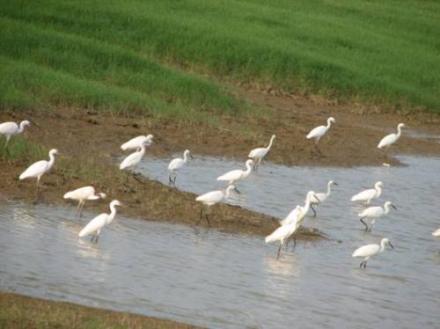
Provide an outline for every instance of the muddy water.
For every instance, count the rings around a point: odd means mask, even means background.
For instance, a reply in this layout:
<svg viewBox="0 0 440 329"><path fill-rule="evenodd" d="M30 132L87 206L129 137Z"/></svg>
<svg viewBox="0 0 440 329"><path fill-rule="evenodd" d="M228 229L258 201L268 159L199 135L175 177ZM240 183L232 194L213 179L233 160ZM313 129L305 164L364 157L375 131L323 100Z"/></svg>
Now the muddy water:
<svg viewBox="0 0 440 329"><path fill-rule="evenodd" d="M77 239L78 230L95 214L87 213L84 219L74 219L74 209L16 204L2 204L0 214L0 289L30 295L167 318L214 328L318 328L437 328L440 318L440 240L433 238L430 233L440 225L439 209L440 159L402 158L408 167L339 169L335 168L290 168L266 164L258 173L239 185L242 194L231 201L246 207L277 216L283 216L298 203L302 202L307 189L324 190L328 179L334 179L339 183L327 203L320 206L317 219L307 218L305 225L317 227L331 236L333 240L310 244L298 244L296 250L285 252L278 262L274 257L277 247L264 245L262 237L225 234L210 230L195 231L189 227L129 219L120 216L104 231L98 245ZM371 185L377 180L383 180L385 188L381 201L392 199L399 209L378 221L372 233L364 233L356 215L357 209L347 200L360 189ZM240 163L210 158L198 158L182 171L177 180L178 188L200 193L218 187L214 178L228 170L240 167ZM383 236L389 237L396 248L370 260L367 270L359 270L358 261L351 258L352 251L360 245L377 241ZM146 175L166 182L166 160L147 159L141 169Z"/></svg>

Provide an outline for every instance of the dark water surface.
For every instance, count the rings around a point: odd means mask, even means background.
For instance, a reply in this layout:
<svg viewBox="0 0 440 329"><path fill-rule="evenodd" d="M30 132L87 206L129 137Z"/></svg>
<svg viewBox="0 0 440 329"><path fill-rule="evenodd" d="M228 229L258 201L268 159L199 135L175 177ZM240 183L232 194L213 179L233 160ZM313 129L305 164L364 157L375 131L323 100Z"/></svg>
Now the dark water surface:
<svg viewBox="0 0 440 329"><path fill-rule="evenodd" d="M439 195L440 177L440 159L403 157L407 167L364 167L351 169L310 167L288 167L266 164L246 181L239 184L242 195L233 197L232 203L282 218L297 204L302 203L307 190L324 191L328 180L333 179L339 183L326 203L321 206L316 219L307 218L304 225L317 227L336 240L310 244L299 243L295 251L285 252L279 260L275 260L276 246L264 244L263 237L226 234L204 229L198 233L189 227L129 219L120 214L110 226L105 228L97 246L76 237L80 228L96 214L86 213L83 219L74 219L74 208L5 203L0 206L0 289L40 297L167 318L214 328L437 328L440 321L440 240L431 236L431 232L440 227ZM180 172L176 182L180 189L201 193L223 186L215 181L216 177L228 170L243 167L241 162L206 157L196 159ZM351 195L374 184L378 180L382 180L386 189L375 205L391 199L399 209L378 221L372 233L364 233L356 214L361 208L348 202ZM359 261L350 257L354 249L366 243L378 242L383 237L388 237L396 247L371 260L366 271L358 268ZM146 158L140 170L150 177L167 183L166 160Z"/></svg>

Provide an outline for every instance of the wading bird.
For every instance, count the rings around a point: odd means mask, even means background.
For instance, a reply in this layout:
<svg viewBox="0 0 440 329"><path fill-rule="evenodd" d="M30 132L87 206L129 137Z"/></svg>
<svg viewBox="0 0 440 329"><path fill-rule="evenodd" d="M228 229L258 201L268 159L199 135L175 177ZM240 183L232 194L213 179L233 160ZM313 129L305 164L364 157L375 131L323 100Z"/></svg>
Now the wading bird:
<svg viewBox="0 0 440 329"><path fill-rule="evenodd" d="M205 216L208 225L210 225L208 214L209 208L214 205L223 201L229 198L230 194L234 189L235 191L235 187L234 185L230 185L224 190L219 190L208 192L204 194L197 197L196 200L197 202L201 202L206 209ZM199 220L196 225L200 222L203 216L203 207L201 208Z"/></svg>
<svg viewBox="0 0 440 329"><path fill-rule="evenodd" d="M0 134L5 136L6 140L4 147L7 148L8 143L11 137L15 135L20 134L23 132L25 127L30 125L30 123L28 120L24 120L18 125L17 123L13 122L5 122L0 124Z"/></svg>
<svg viewBox="0 0 440 329"><path fill-rule="evenodd" d="M236 183L238 181L247 178L250 174L252 170L252 167L254 163L252 159L248 159L245 164L247 169L245 170L238 169L230 171L222 175L217 178L217 181L227 181L228 185L232 185Z"/></svg>
<svg viewBox="0 0 440 329"><path fill-rule="evenodd" d="M330 180L327 185L327 192L325 193L315 193L311 200L311 202L310 207L313 212L314 217L316 217L316 211L314 208L314 206L316 206L322 203L330 196L331 192L331 186L334 185L338 185L337 183L332 180Z"/></svg>
<svg viewBox="0 0 440 329"><path fill-rule="evenodd" d="M311 203L314 196L314 191L309 191L306 197L304 206L298 206L291 211L287 216L287 217L280 221L280 225L282 226L291 224L294 221L298 221L298 225L301 226L303 222L306 215L310 209Z"/></svg>
<svg viewBox="0 0 440 329"><path fill-rule="evenodd" d="M193 158L189 150L185 150L183 154L183 158L176 158L171 161L168 166L169 176L169 184L171 184L175 185L175 183L177 176L177 171L183 167L187 162L189 158Z"/></svg>
<svg viewBox="0 0 440 329"><path fill-rule="evenodd" d="M300 222L299 217L301 213L300 206L296 206L296 208L291 212L293 219L287 224L279 227L272 233L265 238L265 244L274 242L279 241L280 244L277 253L277 259L279 258L281 251L282 246L285 244L287 245L289 239L296 231L301 225ZM294 248L296 245L296 240L294 237Z"/></svg>
<svg viewBox="0 0 440 329"><path fill-rule="evenodd" d="M78 234L79 237L84 237L90 235L92 235L91 241L97 243L99 238L100 233L104 226L108 225L112 222L115 217L116 213L116 206L123 206L118 200L114 200L109 204L110 210L110 214L104 213L101 214L92 219Z"/></svg>
<svg viewBox="0 0 440 329"><path fill-rule="evenodd" d="M68 192L64 194L64 199L69 199L78 201L77 213L78 211L79 215L80 218L82 214L82 210L86 201L89 200L95 200L107 198L105 193L99 193L95 194L95 188L92 186L85 186Z"/></svg>
<svg viewBox="0 0 440 329"><path fill-rule="evenodd" d="M267 147L262 147L251 150L248 156L250 158L254 161L254 169L256 170L259 166L264 157L268 154L276 137L276 135L272 135L272 136L269 143Z"/></svg>
<svg viewBox="0 0 440 329"><path fill-rule="evenodd" d="M381 241L380 245L378 244L369 244L361 247L357 249L353 252L352 257L356 257L363 258L365 259L360 263L360 268L366 268L367 262L368 261L370 257L374 256L384 251L387 245L394 249L393 245L391 243L387 238L383 238Z"/></svg>
<svg viewBox="0 0 440 329"><path fill-rule="evenodd" d="M144 155L146 150L146 146L147 142L144 141L138 149L138 150L132 153L125 158L121 163L119 167L121 171L122 170L136 166L141 160Z"/></svg>
<svg viewBox="0 0 440 329"><path fill-rule="evenodd" d="M390 201L386 201L383 207L383 208L379 206L375 206L367 208L357 215L360 217L360 221L365 227L365 231L371 231L375 223L376 219L377 219L389 213L391 206L393 209L397 209ZM371 224L369 227L368 225L365 221L365 219L371 219Z"/></svg>
<svg viewBox="0 0 440 329"><path fill-rule="evenodd" d="M377 148L381 149L385 148L387 149L393 144L396 142L397 142L401 135L401 129L406 125L402 123L399 123L397 127L397 133L392 133L382 138L377 147Z"/></svg>
<svg viewBox="0 0 440 329"><path fill-rule="evenodd" d="M51 149L49 152L49 161L45 160L42 160L34 163L25 170L19 177L20 181L21 180L29 178L35 178L37 179L36 188L36 198L38 198L39 184L41 177L51 169L55 161L55 157L58 153L59 152L55 149Z"/></svg>
<svg viewBox="0 0 440 329"><path fill-rule="evenodd" d="M307 135L306 138L309 139L314 139L316 147L319 142L320 139L327 133L331 126L331 124L336 122L334 118L333 117L329 117L327 120L327 124L325 127L324 125L313 128Z"/></svg>
<svg viewBox="0 0 440 329"><path fill-rule="evenodd" d="M383 184L381 181L377 181L379 182L376 182L373 189L369 189L362 191L355 195L351 198L351 201L356 202L363 202L368 205L371 201L372 199L379 198L382 192Z"/></svg>
<svg viewBox="0 0 440 329"><path fill-rule="evenodd" d="M142 145L149 146L153 143L153 139L154 137L151 133L146 136L143 135L135 137L131 139L125 143L120 146L123 151L135 149L135 150L139 149Z"/></svg>

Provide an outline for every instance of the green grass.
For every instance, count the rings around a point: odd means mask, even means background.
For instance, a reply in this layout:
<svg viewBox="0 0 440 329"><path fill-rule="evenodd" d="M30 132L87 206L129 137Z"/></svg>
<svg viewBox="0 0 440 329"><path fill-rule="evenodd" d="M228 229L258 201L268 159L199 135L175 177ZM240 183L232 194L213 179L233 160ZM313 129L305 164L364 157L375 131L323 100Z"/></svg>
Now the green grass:
<svg viewBox="0 0 440 329"><path fill-rule="evenodd" d="M240 112L242 105L217 84L204 77L189 72L205 72L239 80L254 79L290 90L301 89L339 97L359 97L363 99L426 108L433 111L440 110L440 3L436 1L378 0L299 1L285 0L264 1L260 0L179 1L101 0L90 2L46 0L34 1L4 0L2 4L0 27L0 53L3 62L7 58L5 81L15 81L14 87L0 86L0 101L6 106L28 106L36 101L42 105L56 103L67 99L68 104L126 110L137 109L190 116L213 110L234 113ZM52 92L41 92L33 79L26 79L26 71L18 81L13 73L15 67L22 73L24 65L32 73L32 64L36 67L35 75L45 72L47 76L42 88L49 88L50 80L56 77L62 85L66 80L68 86ZM23 84L38 90L30 94Z"/></svg>
<svg viewBox="0 0 440 329"><path fill-rule="evenodd" d="M41 146L37 144L27 140L20 136L13 136L10 140L6 149L4 146L5 142L5 138L1 137L0 140L0 159L10 161L19 161L23 160L28 161L35 161L44 159L48 158L48 153L46 149Z"/></svg>

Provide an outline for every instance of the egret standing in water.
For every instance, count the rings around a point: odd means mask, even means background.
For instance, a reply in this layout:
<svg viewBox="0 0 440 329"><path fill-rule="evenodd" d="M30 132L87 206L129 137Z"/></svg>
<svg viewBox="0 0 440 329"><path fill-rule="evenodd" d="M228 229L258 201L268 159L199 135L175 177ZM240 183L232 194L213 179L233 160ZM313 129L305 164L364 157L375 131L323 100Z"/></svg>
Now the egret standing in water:
<svg viewBox="0 0 440 329"><path fill-rule="evenodd" d="M208 224L209 226L210 224L208 214L209 209L210 207L227 199L230 195L233 190L235 190L235 186L233 185L229 185L224 191L222 190L211 191L197 197L195 201L200 202L207 208L206 210L205 217ZM200 217L198 223L197 221L197 225L201 220L203 216L203 207L200 212Z"/></svg>
<svg viewBox="0 0 440 329"><path fill-rule="evenodd" d="M193 158L189 150L185 150L183 154L183 158L176 158L171 161L168 166L169 176L169 184L175 185L175 183L177 175L177 171L183 167L187 162L189 158Z"/></svg>
<svg viewBox="0 0 440 329"><path fill-rule="evenodd" d="M252 170L252 167L254 163L252 159L248 159L245 164L247 169L243 170L239 169L230 171L222 175L217 178L217 181L224 181L228 182L228 185L232 185L236 183L238 181L247 178L250 174Z"/></svg>
<svg viewBox="0 0 440 329"><path fill-rule="evenodd" d="M385 148L387 149L393 144L396 142L397 142L401 135L401 129L406 125L402 123L399 123L397 127L397 133L392 133L384 137L379 143L377 147L377 148L381 149Z"/></svg>
<svg viewBox="0 0 440 329"><path fill-rule="evenodd" d="M256 170L259 166L264 157L268 154L276 137L276 135L272 135L272 136L269 143L267 147L262 147L251 150L248 156L250 158L254 161L254 169Z"/></svg>
<svg viewBox="0 0 440 329"><path fill-rule="evenodd" d="M85 186L66 193L64 195L64 199L70 199L78 201L77 213L78 211L79 215L80 218L82 214L82 210L84 205L87 200L95 200L107 198L105 193L99 193L95 194L95 188L92 186Z"/></svg>
<svg viewBox="0 0 440 329"><path fill-rule="evenodd" d="M318 149L317 145L322 137L327 133L331 126L331 124L336 122L334 118L333 117L329 117L327 120L327 124L325 127L324 125L316 127L309 132L306 137L308 139L313 139L315 140L315 144L319 152L319 147Z"/></svg>
<svg viewBox="0 0 440 329"><path fill-rule="evenodd" d="M393 250L394 249L393 245L391 243L387 238L383 238L381 241L380 245L378 244L369 244L361 247L357 249L353 252L352 257L357 257L364 258L364 259L360 264L360 268L366 268L367 262L368 261L370 257L374 256L384 251L386 246L390 246Z"/></svg>
<svg viewBox="0 0 440 329"><path fill-rule="evenodd" d="M373 189L369 189L362 191L355 195L351 198L351 201L356 202L363 202L367 204L367 205L370 204L371 200L377 198L379 198L382 192L383 184L381 181L377 181L379 182L376 182Z"/></svg>
<svg viewBox="0 0 440 329"><path fill-rule="evenodd" d="M376 219L377 219L389 213L391 207L394 209L398 209L389 201L385 202L385 203L383 208L379 206L370 207L364 210L360 213L358 215L360 218L361 223L365 226L365 231L371 231L375 223ZM370 227L364 220L367 219L371 219L371 223Z"/></svg>
<svg viewBox="0 0 440 329"><path fill-rule="evenodd" d="M7 148L10 138L15 135L20 134L23 132L25 127L30 125L30 123L28 120L24 120L18 125L17 123L13 122L5 122L0 124L0 134L5 136L6 140L4 147Z"/></svg>
<svg viewBox="0 0 440 329"><path fill-rule="evenodd" d="M318 205L322 203L330 196L331 192L331 186L334 185L338 185L337 183L332 180L330 180L327 185L327 192L325 193L315 193L311 200L311 202L310 207L313 212L315 218L316 216L316 211L313 206L316 205Z"/></svg>
<svg viewBox="0 0 440 329"><path fill-rule="evenodd" d="M280 226L288 225L294 221L298 221L298 226L302 226L304 219L306 215L310 209L312 200L313 199L315 194L314 191L309 191L306 197L304 206L298 206L290 212L287 216L287 217L280 221Z"/></svg>
<svg viewBox="0 0 440 329"><path fill-rule="evenodd" d="M104 226L108 225L112 222L115 217L116 213L116 206L123 206L118 200L113 200L109 206L111 211L110 214L104 213L97 216L93 219L79 232L78 237L84 237L90 235L92 235L91 241L97 243L102 229Z"/></svg>
<svg viewBox="0 0 440 329"><path fill-rule="evenodd" d="M149 146L153 143L153 138L155 137L151 134L150 134L146 136L141 135L133 138L121 145L121 149L124 151L129 150L135 150L140 149L142 145Z"/></svg>
<svg viewBox="0 0 440 329"><path fill-rule="evenodd" d="M51 169L54 164L55 160L55 155L57 155L59 151L55 149L51 149L49 152L49 161L45 160L42 160L34 163L25 170L19 177L20 181L21 180L29 178L35 178L37 179L36 188L36 198L38 199L39 184L41 177Z"/></svg>
<svg viewBox="0 0 440 329"><path fill-rule="evenodd" d="M301 206L297 206L289 215L291 215L291 219L289 223L285 225L280 226L272 233L265 238L265 243L270 243L274 242L279 241L280 244L277 253L277 259L279 258L281 251L282 246L285 244L287 245L289 238L295 233L297 229L301 226L299 217L301 216L301 209L300 211ZM294 237L294 247L296 244L296 240Z"/></svg>

